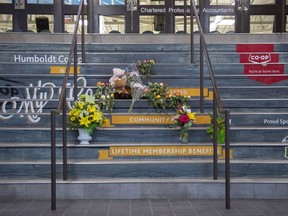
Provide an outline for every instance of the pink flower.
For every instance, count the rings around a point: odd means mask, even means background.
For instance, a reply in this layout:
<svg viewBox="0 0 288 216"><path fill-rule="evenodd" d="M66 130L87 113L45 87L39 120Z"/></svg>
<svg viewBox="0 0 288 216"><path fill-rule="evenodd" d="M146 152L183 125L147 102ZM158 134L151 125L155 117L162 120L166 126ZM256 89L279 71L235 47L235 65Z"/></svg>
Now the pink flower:
<svg viewBox="0 0 288 216"><path fill-rule="evenodd" d="M184 114L180 116L179 119L180 122L186 124L184 123L188 123L190 120L189 116L186 114Z"/></svg>

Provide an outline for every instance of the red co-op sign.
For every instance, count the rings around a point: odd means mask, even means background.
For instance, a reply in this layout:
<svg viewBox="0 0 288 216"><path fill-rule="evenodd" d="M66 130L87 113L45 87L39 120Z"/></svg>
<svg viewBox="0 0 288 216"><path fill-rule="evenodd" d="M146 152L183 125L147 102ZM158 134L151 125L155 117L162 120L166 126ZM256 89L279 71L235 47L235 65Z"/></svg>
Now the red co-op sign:
<svg viewBox="0 0 288 216"><path fill-rule="evenodd" d="M266 84L270 84L284 80L288 79L288 76L284 76L284 64L279 64L279 54L274 53L274 44L237 44L237 52L240 53L240 63L244 63L244 74L247 75L250 79L261 82Z"/></svg>

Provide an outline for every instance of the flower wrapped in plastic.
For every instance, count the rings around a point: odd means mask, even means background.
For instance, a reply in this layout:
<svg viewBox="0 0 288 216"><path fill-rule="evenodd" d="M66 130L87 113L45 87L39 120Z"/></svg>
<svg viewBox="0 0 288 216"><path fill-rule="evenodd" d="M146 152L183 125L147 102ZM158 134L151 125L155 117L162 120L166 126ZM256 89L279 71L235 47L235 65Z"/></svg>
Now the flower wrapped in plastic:
<svg viewBox="0 0 288 216"><path fill-rule="evenodd" d="M139 99L144 96L145 92L146 86L142 84L141 76L140 75L137 66L134 64L129 64L125 69L126 73L127 84L131 89L132 101L129 109L128 112L132 112L135 101Z"/></svg>
<svg viewBox="0 0 288 216"><path fill-rule="evenodd" d="M136 83L140 83L142 86L142 80L137 67L135 64L129 64L125 69L125 74L127 81L127 85L132 89L134 84Z"/></svg>
<svg viewBox="0 0 288 216"><path fill-rule="evenodd" d="M145 95L145 91L147 87L146 86L141 84L142 83L134 83L131 89L132 99L132 101L129 109L128 111L130 114L133 110L134 105L135 101L139 99Z"/></svg>
<svg viewBox="0 0 288 216"><path fill-rule="evenodd" d="M174 123L178 125L180 128L180 139L181 143L188 143L189 141L189 131L188 129L192 126L195 121L195 112L193 112L185 106L179 106L175 117L174 118Z"/></svg>

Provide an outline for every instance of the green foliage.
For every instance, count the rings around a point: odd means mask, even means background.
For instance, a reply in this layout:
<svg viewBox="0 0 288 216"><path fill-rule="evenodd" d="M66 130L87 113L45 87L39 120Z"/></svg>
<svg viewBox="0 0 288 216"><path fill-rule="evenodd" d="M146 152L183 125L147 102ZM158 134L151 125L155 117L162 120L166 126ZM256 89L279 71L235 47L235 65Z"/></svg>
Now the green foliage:
<svg viewBox="0 0 288 216"><path fill-rule="evenodd" d="M115 103L114 94L113 88L108 84L110 83L97 82L94 96L100 107L104 112L108 112L110 114L112 111Z"/></svg>
<svg viewBox="0 0 288 216"><path fill-rule="evenodd" d="M162 111L161 110L161 109L165 110L167 106L167 102L166 99L168 92L168 85L163 83L156 83L158 82L153 83L149 82L147 91L145 92L145 96L152 104L152 106L157 108L158 112Z"/></svg>
<svg viewBox="0 0 288 216"><path fill-rule="evenodd" d="M217 141L218 144L224 144L225 142L225 120L217 110L217 124L218 128ZM210 124L208 128L207 133L210 135L210 139L213 140L214 130L214 119L213 114L210 114L209 112L210 120Z"/></svg>
<svg viewBox="0 0 288 216"><path fill-rule="evenodd" d="M152 72L152 67L155 62L154 60L146 60L142 61L138 61L137 63L137 67L139 71L139 72L143 74L145 79L149 79L153 73Z"/></svg>
<svg viewBox="0 0 288 216"><path fill-rule="evenodd" d="M190 96L182 95L178 92L174 92L173 94L170 94L168 100L169 98L169 108L176 110L180 107L183 106L190 108L189 107L189 101L191 98Z"/></svg>

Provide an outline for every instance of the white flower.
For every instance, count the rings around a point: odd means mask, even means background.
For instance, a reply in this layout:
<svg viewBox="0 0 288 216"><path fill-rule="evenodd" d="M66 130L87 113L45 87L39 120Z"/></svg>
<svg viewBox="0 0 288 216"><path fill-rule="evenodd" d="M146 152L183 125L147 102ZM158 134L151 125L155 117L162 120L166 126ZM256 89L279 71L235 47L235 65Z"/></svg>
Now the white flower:
<svg viewBox="0 0 288 216"><path fill-rule="evenodd" d="M186 105L185 107L184 105L182 108L184 112L191 113L191 109L187 109Z"/></svg>

